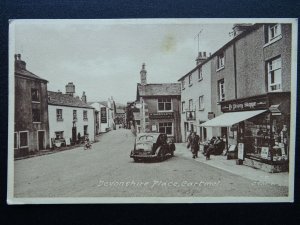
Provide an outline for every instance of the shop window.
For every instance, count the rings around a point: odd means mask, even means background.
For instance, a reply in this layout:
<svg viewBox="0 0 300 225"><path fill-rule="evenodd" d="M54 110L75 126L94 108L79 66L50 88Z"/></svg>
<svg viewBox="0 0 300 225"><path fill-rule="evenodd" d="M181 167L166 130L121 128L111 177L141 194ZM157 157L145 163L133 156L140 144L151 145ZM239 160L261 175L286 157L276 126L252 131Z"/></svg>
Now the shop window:
<svg viewBox="0 0 300 225"><path fill-rule="evenodd" d="M56 109L56 113L57 121L62 121L63 119L63 110L61 109Z"/></svg>
<svg viewBox="0 0 300 225"><path fill-rule="evenodd" d="M268 90L269 92L282 91L282 83L281 64L281 58L279 57L280 58L273 59L268 62L267 61L268 79Z"/></svg>
<svg viewBox="0 0 300 225"><path fill-rule="evenodd" d="M162 133L169 135L172 135L172 129L173 131L172 126L172 122L168 122L164 123L159 123L159 132Z"/></svg>
<svg viewBox="0 0 300 225"><path fill-rule="evenodd" d="M189 86L193 85L192 84L192 75L191 73L188 77L189 82Z"/></svg>
<svg viewBox="0 0 300 225"><path fill-rule="evenodd" d="M198 70L198 80L201 81L203 79L202 68L201 66Z"/></svg>
<svg viewBox="0 0 300 225"><path fill-rule="evenodd" d="M17 149L18 147L18 133L16 132L14 132L14 149Z"/></svg>
<svg viewBox="0 0 300 225"><path fill-rule="evenodd" d="M281 25L279 24L271 24L267 26L266 33L266 43L273 42L281 38Z"/></svg>
<svg viewBox="0 0 300 225"><path fill-rule="evenodd" d="M224 68L225 63L225 59L224 52L220 53L217 57L217 70L219 70L223 68Z"/></svg>
<svg viewBox="0 0 300 225"><path fill-rule="evenodd" d="M31 95L32 101L37 102L39 102L40 101L40 97L39 90L35 88L32 88L31 91Z"/></svg>
<svg viewBox="0 0 300 225"><path fill-rule="evenodd" d="M163 98L158 98L158 111L171 111L172 109L172 102L170 97L165 97Z"/></svg>
<svg viewBox="0 0 300 225"><path fill-rule="evenodd" d="M220 102L225 100L225 90L224 83L224 79L222 79L218 81L218 92L219 100Z"/></svg>
<svg viewBox="0 0 300 225"><path fill-rule="evenodd" d="M64 135L64 132L62 131L58 131L56 132L55 133L55 139L63 139Z"/></svg>
<svg viewBox="0 0 300 225"><path fill-rule="evenodd" d="M19 143L20 148L27 148L28 146L28 133L30 132L26 131L21 131L19 132L20 140L20 145Z"/></svg>
<svg viewBox="0 0 300 225"><path fill-rule="evenodd" d="M88 110L84 110L83 113L83 120L88 120L87 111Z"/></svg>
<svg viewBox="0 0 300 225"><path fill-rule="evenodd" d="M36 108L33 108L32 111L32 118L33 122L41 122L41 113L40 109Z"/></svg>
<svg viewBox="0 0 300 225"><path fill-rule="evenodd" d="M204 110L204 96L203 95L199 97L199 110Z"/></svg>
<svg viewBox="0 0 300 225"><path fill-rule="evenodd" d="M189 111L192 111L193 109L193 99L190 99L189 102Z"/></svg>
<svg viewBox="0 0 300 225"><path fill-rule="evenodd" d="M181 109L182 113L186 112L185 111L185 101L184 101L180 104L182 104Z"/></svg>
<svg viewBox="0 0 300 225"><path fill-rule="evenodd" d="M73 120L75 120L76 122L77 118L77 110L73 110ZM97 118L97 117L96 116L96 118Z"/></svg>

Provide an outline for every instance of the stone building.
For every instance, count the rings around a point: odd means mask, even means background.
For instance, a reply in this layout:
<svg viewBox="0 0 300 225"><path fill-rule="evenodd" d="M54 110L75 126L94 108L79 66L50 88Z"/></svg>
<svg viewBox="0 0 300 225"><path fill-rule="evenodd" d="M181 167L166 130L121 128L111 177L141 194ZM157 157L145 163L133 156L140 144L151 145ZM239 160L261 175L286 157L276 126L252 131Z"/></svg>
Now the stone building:
<svg viewBox="0 0 300 225"><path fill-rule="evenodd" d="M21 55L17 54L15 57L15 71L14 75L15 81L15 107L14 130L14 150L15 156L21 156L49 148L49 131L48 114L47 91L47 85L48 81L38 76L27 70L25 61L21 60Z"/></svg>

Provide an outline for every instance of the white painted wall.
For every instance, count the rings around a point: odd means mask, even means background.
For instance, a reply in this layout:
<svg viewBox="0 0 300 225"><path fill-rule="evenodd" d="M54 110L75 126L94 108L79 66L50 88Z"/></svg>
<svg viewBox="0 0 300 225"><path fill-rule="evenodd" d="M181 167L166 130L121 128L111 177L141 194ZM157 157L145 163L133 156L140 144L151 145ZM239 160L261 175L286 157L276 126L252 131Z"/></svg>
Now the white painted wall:
<svg viewBox="0 0 300 225"><path fill-rule="evenodd" d="M84 133L84 125L88 125L88 132L90 141L94 141L95 133L95 127L94 109L87 108L83 108L71 107L63 106L49 105L48 103L49 121L49 126L50 146L51 144L51 138L55 138L55 132L60 131L64 131L64 137L66 140L72 138L73 116L73 110L77 110L77 120L76 124L77 130L77 135L79 131L82 137ZM57 109L62 109L63 117L63 121L57 121L56 110ZM83 120L83 111L86 110L87 112L87 116L88 120Z"/></svg>
<svg viewBox="0 0 300 225"><path fill-rule="evenodd" d="M185 141L185 133L184 122L189 122L189 128L190 130L191 124L195 125L197 130L196 129L198 136L200 133L200 125L199 121L208 121L208 112L211 112L211 62L209 61L202 65L202 69L203 79L201 80L198 79L198 69L192 73L192 81L190 86L189 83L189 76L184 77L185 83L184 89L181 89L181 102L185 101L185 110L189 110L189 100L193 98L193 107L196 112L196 121L186 121L186 113L181 113L181 124L182 140ZM204 110L199 110L199 97L203 95L204 97ZM215 134L213 128L207 127L207 138L211 138Z"/></svg>

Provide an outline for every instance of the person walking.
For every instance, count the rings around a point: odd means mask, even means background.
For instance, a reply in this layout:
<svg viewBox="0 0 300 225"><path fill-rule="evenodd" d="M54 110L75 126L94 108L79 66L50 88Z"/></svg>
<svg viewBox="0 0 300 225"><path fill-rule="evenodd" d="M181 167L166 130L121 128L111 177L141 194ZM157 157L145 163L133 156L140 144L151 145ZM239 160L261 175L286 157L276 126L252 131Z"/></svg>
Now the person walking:
<svg viewBox="0 0 300 225"><path fill-rule="evenodd" d="M195 133L197 132L193 132L191 136L191 142L190 147L191 145L191 151L193 155L192 158L198 158L199 145L200 137Z"/></svg>

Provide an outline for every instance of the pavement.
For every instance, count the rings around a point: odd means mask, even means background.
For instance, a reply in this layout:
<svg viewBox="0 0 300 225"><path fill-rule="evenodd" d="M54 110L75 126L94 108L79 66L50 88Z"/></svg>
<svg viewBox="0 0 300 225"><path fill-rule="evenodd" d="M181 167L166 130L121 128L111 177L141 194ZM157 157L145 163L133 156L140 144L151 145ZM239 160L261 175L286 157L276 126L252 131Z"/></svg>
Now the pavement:
<svg viewBox="0 0 300 225"><path fill-rule="evenodd" d="M176 143L176 155L191 159L200 163L203 163L208 165L228 172L255 181L258 185L271 184L275 184L281 186L289 186L289 172L274 173L270 173L260 170L243 165L236 165L236 160L227 160L227 157L222 155L214 156L216 155L211 155L210 160L206 160L205 156L199 152L198 158L194 159L192 158L192 154L190 150L186 148L186 143Z"/></svg>

